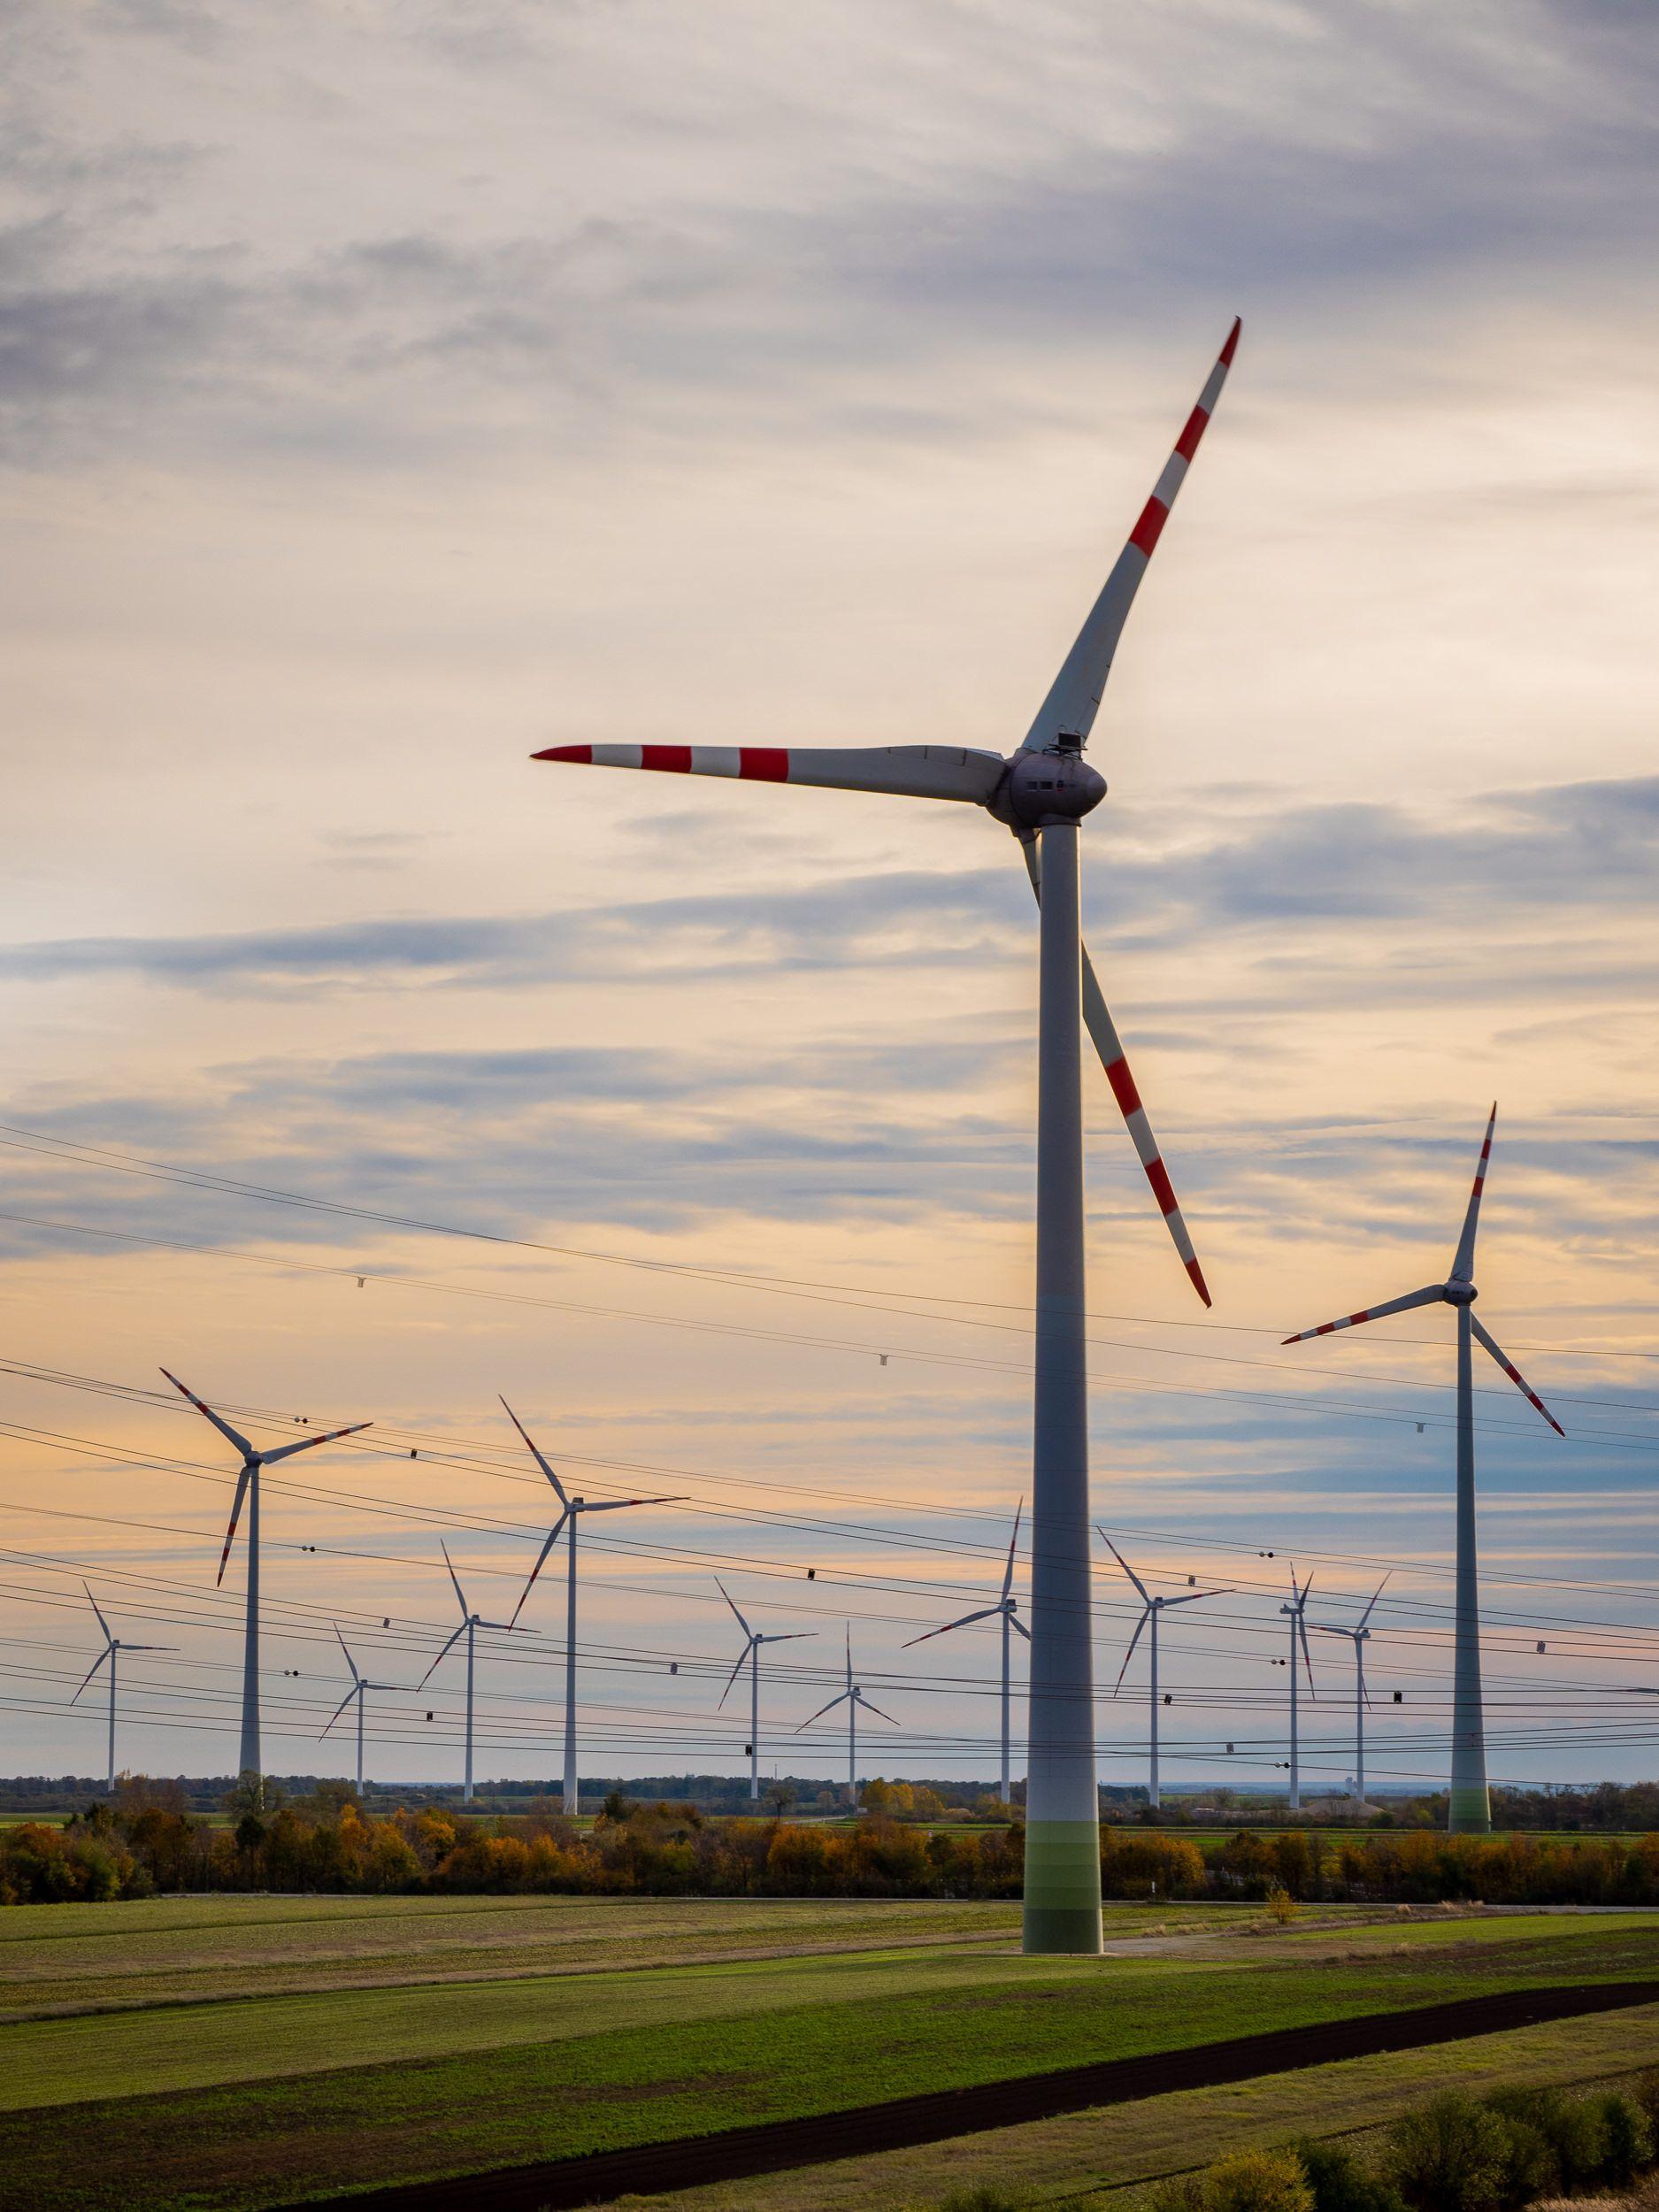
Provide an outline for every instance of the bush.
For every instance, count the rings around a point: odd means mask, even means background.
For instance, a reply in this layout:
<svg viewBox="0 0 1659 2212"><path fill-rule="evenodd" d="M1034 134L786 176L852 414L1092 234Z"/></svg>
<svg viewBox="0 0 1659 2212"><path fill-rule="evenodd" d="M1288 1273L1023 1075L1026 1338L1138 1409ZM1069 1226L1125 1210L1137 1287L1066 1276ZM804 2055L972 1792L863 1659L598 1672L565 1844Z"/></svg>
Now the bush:
<svg viewBox="0 0 1659 2212"><path fill-rule="evenodd" d="M1279 1924L1286 1925L1296 1917L1298 1909L1297 1901L1282 1884L1275 1883L1268 1888L1264 1900L1270 1916Z"/></svg>
<svg viewBox="0 0 1659 2212"><path fill-rule="evenodd" d="M1506 2144L1500 2202L1510 2212L1517 2212L1538 2200L1553 2194L1561 2187L1559 2162L1550 2139L1524 2108L1506 2111L1497 2098L1487 2098L1488 2108L1496 2110L1503 2124Z"/></svg>
<svg viewBox="0 0 1659 2212"><path fill-rule="evenodd" d="M1293 2152L1248 2148L1225 2156L1210 2168L1201 2182L1201 2203L1204 2212L1314 2212L1314 2196L1301 2162Z"/></svg>
<svg viewBox="0 0 1659 2212"><path fill-rule="evenodd" d="M1607 2126L1599 2099L1570 2099L1555 2089L1511 2093L1518 2112L1533 2122L1547 2137L1557 2162L1562 2189L1571 2193L1599 2178L1608 2154Z"/></svg>
<svg viewBox="0 0 1659 2212"><path fill-rule="evenodd" d="M1654 2135L1647 2114L1628 2094L1612 2091L1594 2101L1600 2109L1604 2138L1604 2150L1600 2178L1615 2186L1627 2186L1639 2172L1653 2162L1655 2149Z"/></svg>
<svg viewBox="0 0 1659 2212"><path fill-rule="evenodd" d="M1635 2077L1629 2085L1628 2093L1645 2117L1656 2145L1659 2145L1659 2068L1649 2068Z"/></svg>
<svg viewBox="0 0 1659 2212"><path fill-rule="evenodd" d="M1314 2212L1402 2212L1402 2200L1395 2188L1375 2174L1346 2144L1302 2137L1290 2147L1300 2163L1311 2190Z"/></svg>
<svg viewBox="0 0 1659 2212"><path fill-rule="evenodd" d="M1481 2212L1500 2203L1506 2175L1508 2130L1498 2114L1455 2093L1445 2094L1394 2121L1388 2131L1387 2177L1413 2212Z"/></svg>
<svg viewBox="0 0 1659 2212"><path fill-rule="evenodd" d="M952 2191L940 2204L939 2212L1019 2212L1024 2200L992 2185L980 2184Z"/></svg>

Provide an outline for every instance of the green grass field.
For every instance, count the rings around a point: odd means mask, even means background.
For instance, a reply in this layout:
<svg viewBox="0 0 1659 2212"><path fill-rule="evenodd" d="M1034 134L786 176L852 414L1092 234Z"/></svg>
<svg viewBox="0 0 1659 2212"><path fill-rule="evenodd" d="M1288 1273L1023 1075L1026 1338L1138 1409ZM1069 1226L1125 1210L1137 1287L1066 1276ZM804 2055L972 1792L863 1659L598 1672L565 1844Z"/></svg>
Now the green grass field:
<svg viewBox="0 0 1659 2212"><path fill-rule="evenodd" d="M1006 1905L478 1898L388 1900L217 1898L91 1907L16 1908L0 1916L0 2206L138 2212L264 2205L344 2188L606 2148L1286 2025L1519 1985L1659 1974L1659 1915L1401 1919L1333 1909L1282 1931L1242 1908L1118 1909L1110 1916L1113 1955L1103 1961L1024 1961L1017 1951L1017 1908Z"/></svg>

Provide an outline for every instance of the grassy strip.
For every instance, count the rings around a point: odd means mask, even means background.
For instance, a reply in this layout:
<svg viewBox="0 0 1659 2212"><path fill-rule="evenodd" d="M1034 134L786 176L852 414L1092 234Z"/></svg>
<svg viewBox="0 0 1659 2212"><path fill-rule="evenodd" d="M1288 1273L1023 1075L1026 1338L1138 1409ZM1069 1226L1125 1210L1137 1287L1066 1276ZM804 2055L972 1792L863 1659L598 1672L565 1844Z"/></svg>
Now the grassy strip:
<svg viewBox="0 0 1659 2212"><path fill-rule="evenodd" d="M1389 1966L1261 1964L1251 1970L1163 1962L1025 1963L953 1960L959 1979L918 1994L876 1994L874 1979L856 1987L861 2000L697 2015L693 2033L682 2009L691 1982L729 1992L743 1976L630 1977L640 2016L633 2025L465 2055L20 2113L0 2125L0 2205L155 2212L166 2206L249 2207L326 2192L607 2149L1140 2053L1552 1979L1595 1979L1655 1969L1659 1935L1624 1936L1597 1945L1592 1925L1564 1969L1540 1969L1535 1943ZM798 1973L746 1976L774 1999L802 1988ZM85 2178L81 2147L90 2139L100 2145L97 2179ZM430 1998L441 2035L448 1993Z"/></svg>

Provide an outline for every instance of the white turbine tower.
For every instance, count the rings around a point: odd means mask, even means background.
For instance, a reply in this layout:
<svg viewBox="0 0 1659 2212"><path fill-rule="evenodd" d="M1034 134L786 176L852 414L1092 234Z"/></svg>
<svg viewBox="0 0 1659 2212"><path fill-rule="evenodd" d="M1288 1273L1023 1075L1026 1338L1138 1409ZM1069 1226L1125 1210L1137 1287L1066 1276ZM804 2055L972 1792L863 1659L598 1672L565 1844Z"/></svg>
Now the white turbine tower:
<svg viewBox="0 0 1659 2212"><path fill-rule="evenodd" d="M560 1501L561 1513L545 1540L509 1625L516 1627L519 1612L562 1532L569 1528L563 1801L565 1813L574 1816L579 1809L576 1718L577 1540L579 1517L584 1513L607 1511L643 1505L681 1502L679 1495L595 1502L567 1494L555 1471L529 1436L503 1396L500 1402Z"/></svg>
<svg viewBox="0 0 1659 2212"><path fill-rule="evenodd" d="M796 1728L795 1732L800 1732L844 1701L848 1707L849 1732L849 1801L856 1809L857 1801L856 1763L856 1714L861 1706L891 1725L900 1725L868 1699L862 1686L854 1683L850 1655L850 1624L847 1629L846 1666L846 1687Z"/></svg>
<svg viewBox="0 0 1659 2212"><path fill-rule="evenodd" d="M763 1634L753 1630L717 1576L717 1586L748 1640L733 1666L716 1710L720 1710L746 1662L749 1664L751 1678L751 1726L749 1747L750 1764L749 1797L752 1801L759 1801L758 1770L760 1747L759 1721L759 1652L762 1646L786 1640L810 1640L818 1632L798 1632Z"/></svg>
<svg viewBox="0 0 1659 2212"><path fill-rule="evenodd" d="M337 1720L353 1701L357 1701L356 1785L357 1794L361 1797L364 1781L365 1713L367 1693L371 1691L407 1692L411 1686L375 1681L361 1676L336 1622L335 1632L352 1678L352 1686L319 1735L319 1741L327 1736Z"/></svg>
<svg viewBox="0 0 1659 2212"><path fill-rule="evenodd" d="M1316 1623L1311 1624L1317 1632L1347 1638L1353 1642L1356 1660L1356 1770L1354 1779L1356 1801L1363 1807L1365 1801L1363 1715L1371 1701L1364 1678L1364 1646L1370 1640L1369 1619L1393 1571L1386 1574L1354 1628Z"/></svg>
<svg viewBox="0 0 1659 2212"><path fill-rule="evenodd" d="M1112 1696L1118 1696L1138 1641L1149 1622L1151 1627L1149 1686L1150 1725L1149 1805L1156 1809L1161 1804L1159 1759L1159 1702L1158 1637L1160 1616L1164 1609L1231 1592L1223 1589L1194 1590L1174 1598L1153 1596L1102 1529L1095 1529L1141 1598L1143 1609L1129 1642Z"/></svg>
<svg viewBox="0 0 1659 2212"><path fill-rule="evenodd" d="M257 1775L263 1772L260 1739L259 1651L260 1480L262 1468L373 1425L366 1421L268 1449L257 1449L165 1367L162 1374L243 1456L216 1580L221 1585L245 1498L248 1505L248 1557L240 1758L240 1771Z"/></svg>
<svg viewBox="0 0 1659 2212"><path fill-rule="evenodd" d="M858 749L611 744L557 745L537 753L539 759L930 798L980 805L1018 837L1040 905L1036 1271L1033 1511L1032 1636L1024 1941L1026 1952L1100 1952L1099 1824L1090 1637L1085 1277L1079 1006L1159 1207L1194 1286L1208 1305L1209 1294L1110 1016L1079 936L1079 827L1107 787L1082 758L1131 604L1220 392L1240 336L1235 321L1194 409L1020 749L1010 757L941 743Z"/></svg>
<svg viewBox="0 0 1659 2212"><path fill-rule="evenodd" d="M82 1586L105 1640L105 1649L101 1652L69 1702L73 1705L107 1661L109 1667L109 1692L106 1794L113 1795L116 1775L116 1737L118 1659L120 1652L154 1652L175 1650L179 1647L134 1643L114 1637L87 1583Z"/></svg>
<svg viewBox="0 0 1659 2212"><path fill-rule="evenodd" d="M1312 1577L1299 1590L1294 1563L1291 1568L1292 1602L1281 1605L1279 1611L1288 1618L1290 1640L1290 1748L1288 1810L1300 1810L1299 1724L1299 1699L1297 1662L1299 1639L1302 1655L1307 1667L1310 1698L1317 1698L1306 1631L1305 1610L1311 1586Z"/></svg>
<svg viewBox="0 0 1659 2212"><path fill-rule="evenodd" d="M995 1617L1001 1621L1001 1774L999 1795L1002 1804L1011 1803L1010 1753L1010 1630L1031 1640L1031 1632L1018 1617L1018 1602L1011 1594L1015 1554L1024 1500L1017 1509L1000 1598L995 1605L972 1612L910 1640L902 1647L908 1648L965 1625Z"/></svg>
<svg viewBox="0 0 1659 2212"><path fill-rule="evenodd" d="M1471 1340L1478 1340L1557 1435L1565 1432L1471 1311L1478 1294L1472 1275L1479 1207L1490 1158L1497 1108L1494 1102L1456 1249L1448 1279L1286 1338L1288 1345L1427 1305L1447 1303L1457 1316L1456 1414L1455 1608L1453 1721L1448 1823L1450 1832L1489 1832L1490 1809L1486 1768L1479 1645Z"/></svg>
<svg viewBox="0 0 1659 2212"><path fill-rule="evenodd" d="M475 1632L480 1627L508 1632L532 1632L515 1629L515 1625L487 1620L468 1607L445 1544L441 1538L441 1548L461 1609L462 1620L415 1688L421 1689L463 1635L466 1640L465 1710L464 1803L471 1802L473 1793L473 1762Z"/></svg>

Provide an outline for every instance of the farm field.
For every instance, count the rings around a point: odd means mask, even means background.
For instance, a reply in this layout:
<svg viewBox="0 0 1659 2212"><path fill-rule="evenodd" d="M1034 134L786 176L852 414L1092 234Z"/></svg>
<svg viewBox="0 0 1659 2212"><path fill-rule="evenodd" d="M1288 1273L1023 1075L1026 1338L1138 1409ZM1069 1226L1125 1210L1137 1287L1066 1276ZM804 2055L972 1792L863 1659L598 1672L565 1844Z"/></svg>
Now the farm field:
<svg viewBox="0 0 1659 2212"><path fill-rule="evenodd" d="M1115 1909L1106 1961L1022 1960L1012 1905L484 1898L389 1900L217 1898L114 1905L18 1908L0 1913L0 2206L157 2212L166 2206L255 2207L359 2186L610 2148L1291 2025L1520 1986L1659 1975L1659 1915L1417 1916L1332 1909L1286 1930L1268 1929L1252 1908ZM90 2134L101 2146L95 2173L79 2154Z"/></svg>

